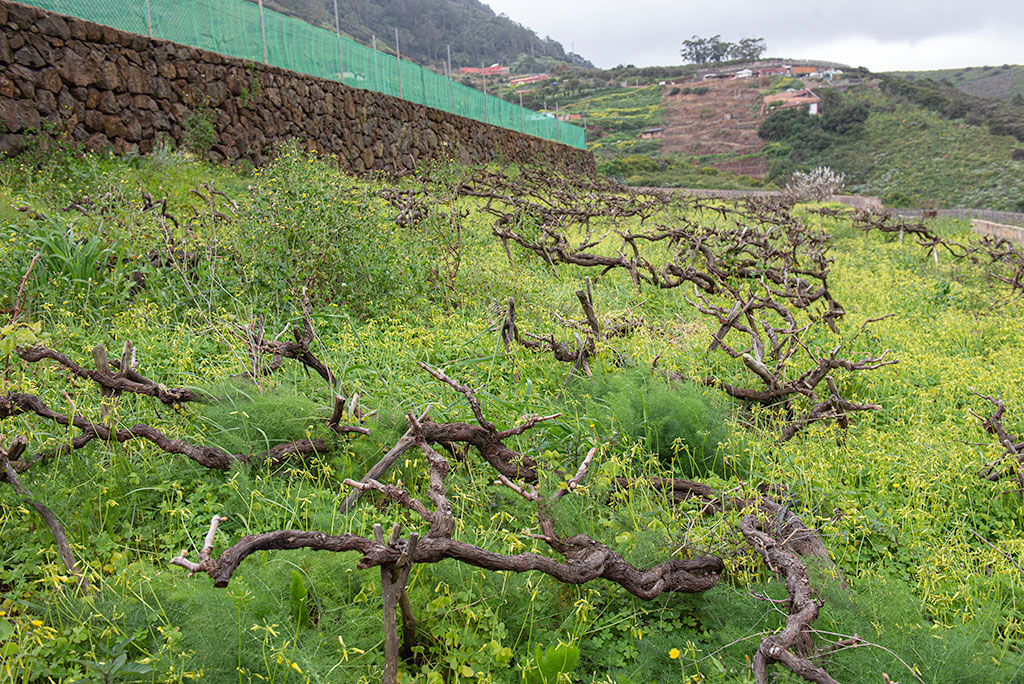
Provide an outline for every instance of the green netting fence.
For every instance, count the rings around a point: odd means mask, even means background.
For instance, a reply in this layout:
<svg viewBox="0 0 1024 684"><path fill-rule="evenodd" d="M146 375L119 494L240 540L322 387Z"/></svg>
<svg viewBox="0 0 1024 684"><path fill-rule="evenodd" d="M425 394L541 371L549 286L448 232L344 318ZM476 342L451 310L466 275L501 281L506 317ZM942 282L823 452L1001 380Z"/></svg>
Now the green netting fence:
<svg viewBox="0 0 1024 684"><path fill-rule="evenodd" d="M419 65L373 49L332 32L243 0L55 0L19 0L41 8L139 34L152 36L258 62L264 62L264 35L267 63L295 71L341 82L349 86L380 92L458 115L582 149L586 148L584 129L561 121L551 115L531 111L464 85Z"/></svg>

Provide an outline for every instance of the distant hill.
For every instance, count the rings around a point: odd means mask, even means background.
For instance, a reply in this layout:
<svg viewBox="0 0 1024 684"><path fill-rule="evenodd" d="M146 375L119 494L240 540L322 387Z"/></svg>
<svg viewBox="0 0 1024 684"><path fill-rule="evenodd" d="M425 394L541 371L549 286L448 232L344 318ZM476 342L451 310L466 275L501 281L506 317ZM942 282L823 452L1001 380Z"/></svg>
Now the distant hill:
<svg viewBox="0 0 1024 684"><path fill-rule="evenodd" d="M523 61L523 72L532 70L531 60L554 60L588 66L593 66L581 57L566 52L559 42L549 37L541 38L532 30L503 15L497 15L486 5L476 0L338 0L340 30L345 35L368 46L376 35L378 48L394 52L395 27L399 29L399 45L402 56L425 65L441 65L447 58L446 45L451 45L452 66L480 66L498 62L508 65ZM335 28L334 0L264 0L265 7L331 30Z"/></svg>
<svg viewBox="0 0 1024 684"><path fill-rule="evenodd" d="M891 74L915 80L922 79L931 79L951 85L966 93L981 97L1008 100L1019 98L1024 105L1024 65L1005 65L1000 66L964 67L963 68L926 71L915 71L891 72Z"/></svg>

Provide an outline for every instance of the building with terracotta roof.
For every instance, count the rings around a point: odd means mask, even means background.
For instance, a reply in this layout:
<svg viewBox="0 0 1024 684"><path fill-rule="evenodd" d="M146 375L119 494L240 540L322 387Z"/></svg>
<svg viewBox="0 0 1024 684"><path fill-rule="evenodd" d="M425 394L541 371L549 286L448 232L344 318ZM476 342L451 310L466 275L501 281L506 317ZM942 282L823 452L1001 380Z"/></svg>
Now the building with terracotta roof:
<svg viewBox="0 0 1024 684"><path fill-rule="evenodd" d="M544 73L540 74L535 74L522 76L510 79L509 84L512 85L521 85L541 81L549 78L549 74Z"/></svg>
<svg viewBox="0 0 1024 684"><path fill-rule="evenodd" d="M495 63L493 65L481 68L473 67L462 67L458 70L460 74L477 75L487 76L502 75L508 74L510 71L510 67Z"/></svg>
<svg viewBox="0 0 1024 684"><path fill-rule="evenodd" d="M807 114L815 115L818 113L818 106L821 100L810 88L801 90L791 90L764 96L761 112L762 116L773 110L794 108L807 106Z"/></svg>

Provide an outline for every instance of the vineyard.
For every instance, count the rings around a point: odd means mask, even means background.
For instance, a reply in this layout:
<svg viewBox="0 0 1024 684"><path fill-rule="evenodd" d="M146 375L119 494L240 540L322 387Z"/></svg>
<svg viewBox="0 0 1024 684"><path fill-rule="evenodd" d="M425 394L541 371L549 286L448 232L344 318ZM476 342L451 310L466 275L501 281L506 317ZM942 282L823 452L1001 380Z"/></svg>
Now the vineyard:
<svg viewBox="0 0 1024 684"><path fill-rule="evenodd" d="M4 280L0 407L0 682L724 682L1015 682L1024 677L1024 435L1024 249L942 218L921 223L829 205L757 200L736 203L636 191L606 181L531 167L437 164L400 177L349 177L331 158L284 146L270 164L246 173L205 164L166 146L147 156L112 157L41 144L14 159L0 159L0 271Z"/></svg>

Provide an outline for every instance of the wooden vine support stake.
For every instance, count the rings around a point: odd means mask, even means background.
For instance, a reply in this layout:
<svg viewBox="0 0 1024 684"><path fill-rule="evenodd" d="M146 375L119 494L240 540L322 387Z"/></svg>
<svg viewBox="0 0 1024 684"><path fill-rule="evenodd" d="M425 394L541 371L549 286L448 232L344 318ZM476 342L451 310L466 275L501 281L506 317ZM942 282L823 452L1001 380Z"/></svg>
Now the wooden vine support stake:
<svg viewBox="0 0 1024 684"><path fill-rule="evenodd" d="M92 348L92 354L97 371L104 374L110 374L111 370L109 364L106 349L102 342ZM110 409L110 397L114 396L114 390L100 385L99 390L101 398L101 422L105 425L109 425Z"/></svg>
<svg viewBox="0 0 1024 684"><path fill-rule="evenodd" d="M415 637L415 629L416 623L406 591L406 586L413 563L412 559L418 543L418 534L414 532L410 536L407 544L396 562L380 565L381 585L384 613L385 639L385 663L382 678L382 684L397 684L397 678L399 654L399 643L396 619L396 611L401 604L403 642L408 646ZM395 547L400 540L401 528L400 523L394 523L388 546ZM378 522L373 529L374 539L379 545L384 543L382 527Z"/></svg>
<svg viewBox="0 0 1024 684"><path fill-rule="evenodd" d="M199 554L199 563L194 562L187 559L187 550L183 549L179 555L170 561L173 565L178 565L185 568L189 571L189 576L200 570L200 564L209 560L213 549L213 545L220 523L228 519L224 516L218 515L214 515L211 520L210 526L204 540L204 544Z"/></svg>

